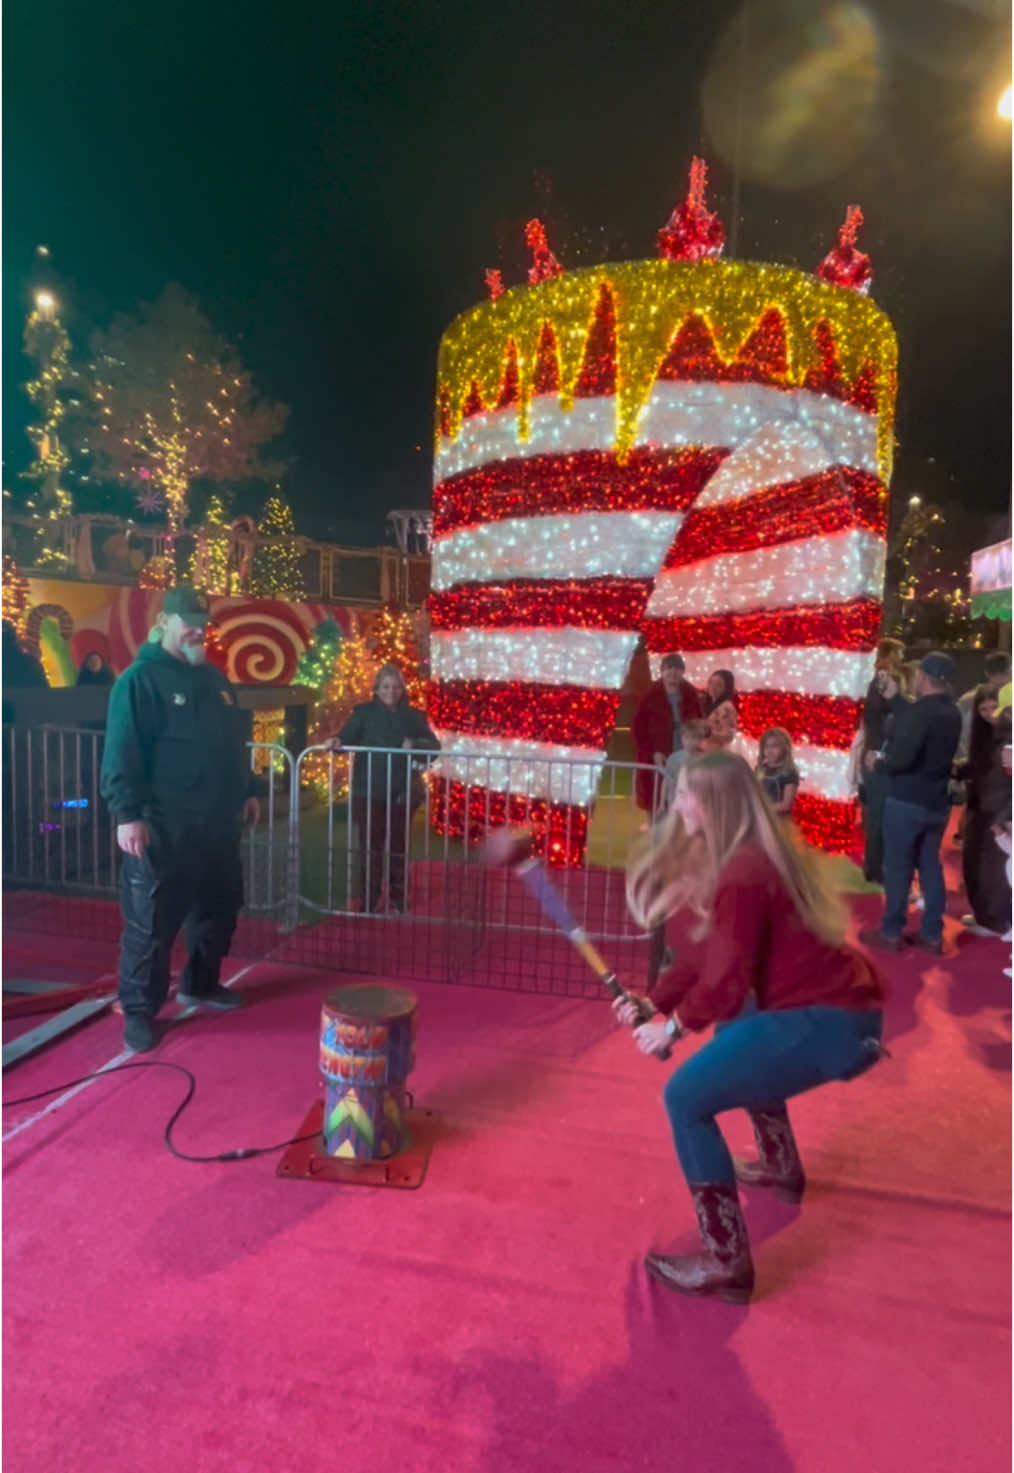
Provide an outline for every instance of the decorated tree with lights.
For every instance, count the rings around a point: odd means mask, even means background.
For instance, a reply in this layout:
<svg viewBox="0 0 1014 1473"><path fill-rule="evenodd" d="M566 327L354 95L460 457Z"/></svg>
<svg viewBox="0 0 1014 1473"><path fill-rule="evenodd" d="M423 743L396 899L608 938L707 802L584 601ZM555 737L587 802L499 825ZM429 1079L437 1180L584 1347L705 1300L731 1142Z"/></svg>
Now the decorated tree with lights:
<svg viewBox="0 0 1014 1473"><path fill-rule="evenodd" d="M412 617L407 610L389 602L382 610L372 638L372 652L374 663L377 668L385 664L393 664L402 672L410 704L421 708L425 703L426 682L420 650Z"/></svg>
<svg viewBox="0 0 1014 1473"><path fill-rule="evenodd" d="M276 494L268 499L258 526L259 539L255 548L250 579L250 592L257 596L299 600L306 596L295 539L295 527L291 508L281 496Z"/></svg>
<svg viewBox="0 0 1014 1473"><path fill-rule="evenodd" d="M374 652L362 637L355 635L340 640L329 670L322 684L317 687L321 694L315 709L313 729L310 738L310 746L326 742L340 731L356 706L371 699L373 683L378 665ZM302 762L303 785L314 788L322 797L328 794L332 759L326 753L313 753ZM332 794L336 797L344 796L348 789L348 758L339 758L334 761ZM323 636L320 654L325 650L329 639ZM308 683L301 680L297 669L296 683Z"/></svg>
<svg viewBox="0 0 1014 1473"><path fill-rule="evenodd" d="M106 333L97 338L91 373L91 445L99 469L155 504L157 497L164 503L171 537L177 535L186 523L192 484L197 480L232 481L271 476L277 469L261 463L258 451L280 433L287 415L286 407L261 400L231 349L216 335L194 299L172 284L155 303L142 306L136 316L117 315Z"/></svg>
<svg viewBox="0 0 1014 1473"><path fill-rule="evenodd" d="M34 451L34 460L21 475L36 488L26 502L36 524L36 543L31 557L37 566L59 568L66 564L66 557L57 545L60 521L72 513L72 498L63 481L71 458L61 441L61 430L71 398L78 389L79 375L70 362L70 339L60 320L55 299L48 291L39 291L25 325L23 349L34 365L34 374L23 386L37 417L26 429Z"/></svg>
<svg viewBox="0 0 1014 1473"><path fill-rule="evenodd" d="M189 580L192 585L212 595L226 595L232 592L229 564L230 545L224 505L221 497L216 493L210 497L202 526L197 531L196 541L188 572Z"/></svg>
<svg viewBox="0 0 1014 1473"><path fill-rule="evenodd" d="M317 625L312 632L311 641L300 656L292 681L293 685L305 686L323 693L332 676L342 640L342 632L335 620L329 617Z"/></svg>
<svg viewBox="0 0 1014 1473"><path fill-rule="evenodd" d="M968 635L969 601L966 575L967 555L963 540L949 524L944 506L912 496L895 533L888 556L887 590L896 589L896 598L885 602L885 622L892 633L909 643L926 638L940 644L960 644Z"/></svg>

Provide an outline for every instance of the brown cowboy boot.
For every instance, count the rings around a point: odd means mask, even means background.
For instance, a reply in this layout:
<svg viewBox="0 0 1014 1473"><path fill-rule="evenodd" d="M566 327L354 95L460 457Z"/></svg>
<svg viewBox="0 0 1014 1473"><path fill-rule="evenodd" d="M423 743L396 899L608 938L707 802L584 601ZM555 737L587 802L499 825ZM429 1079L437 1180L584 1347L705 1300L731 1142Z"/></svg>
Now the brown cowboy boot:
<svg viewBox="0 0 1014 1473"><path fill-rule="evenodd" d="M667 1286L687 1295L716 1297L733 1304L749 1303L754 1284L754 1271L746 1228L741 1212L735 1185L715 1184L691 1184L690 1188L705 1253L675 1257L649 1253L645 1260L648 1271Z"/></svg>
<svg viewBox="0 0 1014 1473"><path fill-rule="evenodd" d="M800 1203L805 1189L805 1175L785 1106L778 1109L749 1111L759 1155L759 1160L746 1161L734 1157L735 1174L739 1182L747 1185L771 1188L780 1200L793 1204Z"/></svg>

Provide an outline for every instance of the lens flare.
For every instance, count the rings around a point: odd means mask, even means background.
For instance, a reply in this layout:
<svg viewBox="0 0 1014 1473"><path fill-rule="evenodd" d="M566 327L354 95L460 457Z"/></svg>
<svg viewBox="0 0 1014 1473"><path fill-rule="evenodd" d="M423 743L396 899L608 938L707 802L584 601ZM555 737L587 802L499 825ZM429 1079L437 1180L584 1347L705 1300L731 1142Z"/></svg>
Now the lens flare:
<svg viewBox="0 0 1014 1473"><path fill-rule="evenodd" d="M796 190L835 177L859 157L872 141L877 128L884 73L883 51L876 25L865 7L855 3L821 4L801 23L798 5L785 0L756 0L740 12L718 41L702 90L703 113L711 146L729 167L738 169L744 179L772 187Z"/></svg>

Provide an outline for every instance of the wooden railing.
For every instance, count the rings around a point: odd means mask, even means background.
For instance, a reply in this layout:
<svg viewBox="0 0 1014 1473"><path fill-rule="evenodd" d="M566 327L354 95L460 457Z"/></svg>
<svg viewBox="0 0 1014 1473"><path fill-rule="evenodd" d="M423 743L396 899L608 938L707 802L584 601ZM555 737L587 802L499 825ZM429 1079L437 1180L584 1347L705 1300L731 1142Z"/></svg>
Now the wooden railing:
<svg viewBox="0 0 1014 1473"><path fill-rule="evenodd" d="M47 524L47 541L57 554L55 559L39 558L38 523L25 514L9 513L4 516L4 550L12 554L25 576L124 585L136 584L141 570L152 558L171 556L179 578L187 577L196 546L209 529L193 526L171 541L167 528L132 522L108 514L75 515ZM283 540L296 551L305 599L317 602L372 605L393 601L409 607L419 607L429 592L430 557L426 554L393 547L351 548L298 536ZM214 535L224 541L231 591L240 594L247 591L256 550L283 545L282 539L263 538L254 528L213 528Z"/></svg>

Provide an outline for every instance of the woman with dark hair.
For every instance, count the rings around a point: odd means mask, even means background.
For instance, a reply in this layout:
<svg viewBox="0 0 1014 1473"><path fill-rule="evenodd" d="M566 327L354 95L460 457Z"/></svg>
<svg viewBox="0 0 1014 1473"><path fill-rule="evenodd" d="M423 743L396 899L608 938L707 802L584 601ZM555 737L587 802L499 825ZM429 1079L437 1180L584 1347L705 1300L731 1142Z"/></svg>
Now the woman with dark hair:
<svg viewBox="0 0 1014 1473"><path fill-rule="evenodd" d="M847 912L805 846L796 844L767 802L745 760L723 752L689 760L680 774L673 808L641 848L628 869L628 900L634 918L648 929L688 912L689 935L682 931L676 963L657 980L650 997L620 998L614 1006L620 1020L635 1028L635 1044L645 1054L665 1055L682 1036L715 1026L714 1037L677 1067L664 1089L664 1099L677 1155L693 1199L704 1252L688 1256L647 1255L646 1266L653 1276L679 1292L745 1304L753 1293L754 1269L736 1179L798 1203L806 1180L784 1101L830 1081L851 1081L878 1062L883 1021L881 981L868 959L845 943ZM716 1116L738 1107L748 1111L760 1154L755 1162L734 1162L717 1123Z"/></svg>
<svg viewBox="0 0 1014 1473"><path fill-rule="evenodd" d="M1011 786L1009 774L1005 771L1003 754L1011 741L1011 711L999 709L998 697L988 684L977 690L971 729L969 757L962 771L967 778L967 807L962 846L963 882L972 912L961 919L964 927L974 935L1006 937L1011 929L1011 893L1006 871L1006 855L996 844L996 830L1010 820Z"/></svg>
<svg viewBox="0 0 1014 1473"><path fill-rule="evenodd" d="M727 701L736 706L737 700L734 673L726 669L717 669L708 677L704 695L704 714L707 718L720 706Z"/></svg>
<svg viewBox="0 0 1014 1473"><path fill-rule="evenodd" d="M337 737L329 745L333 751L344 747L363 748L353 754L351 786L352 817L358 832L360 890L364 912L374 912L378 906L384 881L385 855L390 856L387 883L389 905L395 913L407 910L406 865L411 818L426 796L417 764L408 753L415 751L439 751L440 744L422 711L410 705L401 670L389 663L376 672L372 701L357 706Z"/></svg>
<svg viewBox="0 0 1014 1473"><path fill-rule="evenodd" d="M76 686L112 686L116 677L113 671L99 651L94 650L87 653L80 665L76 681Z"/></svg>

